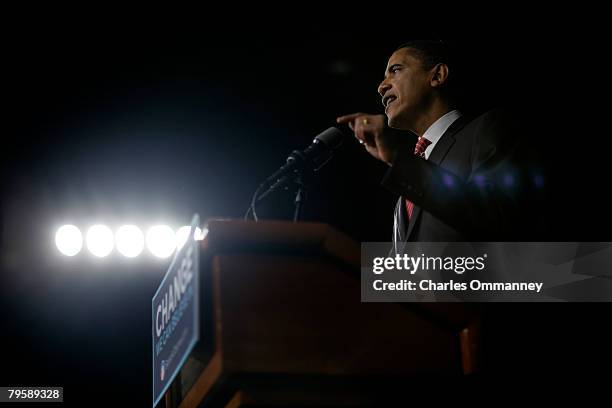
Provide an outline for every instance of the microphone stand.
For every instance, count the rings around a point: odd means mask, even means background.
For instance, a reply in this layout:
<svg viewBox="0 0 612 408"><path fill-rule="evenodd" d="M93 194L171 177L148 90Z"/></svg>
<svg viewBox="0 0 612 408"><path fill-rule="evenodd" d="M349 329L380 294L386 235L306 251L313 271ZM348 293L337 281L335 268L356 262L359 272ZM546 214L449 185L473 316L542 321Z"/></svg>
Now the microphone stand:
<svg viewBox="0 0 612 408"><path fill-rule="evenodd" d="M296 197L294 202L295 206L294 214L293 218L293 222L297 222L299 218L302 207L306 198L307 186L303 179L303 175L300 174L294 181L297 187Z"/></svg>
<svg viewBox="0 0 612 408"><path fill-rule="evenodd" d="M293 222L298 222L306 198L307 188L307 183L312 177L314 171L311 169L301 169L296 171L292 176L286 176L279 180L277 180L274 186L270 187L265 182L261 184L255 192L252 199L251 204L245 215L244 219L248 219L249 214L252 213L254 221L258 221L258 219L255 208L257 204L270 194L276 191L280 188L289 189L288 184L294 184L297 188L294 203L295 206L293 218ZM268 189L262 193L260 193L263 188L268 187Z"/></svg>
<svg viewBox="0 0 612 408"><path fill-rule="evenodd" d="M317 136L311 145L303 151L294 150L287 159L287 163L278 170L259 185L252 197L250 206L245 214L244 219L248 220L249 214L252 214L254 221L258 220L256 212L256 205L268 195L282 187L287 189L287 185L292 183L298 186L294 202L295 206L293 221L297 223L306 197L306 179L311 177L314 172L319 170L323 166L332 158L334 150L342 144L343 134L338 128L331 127L326 130Z"/></svg>

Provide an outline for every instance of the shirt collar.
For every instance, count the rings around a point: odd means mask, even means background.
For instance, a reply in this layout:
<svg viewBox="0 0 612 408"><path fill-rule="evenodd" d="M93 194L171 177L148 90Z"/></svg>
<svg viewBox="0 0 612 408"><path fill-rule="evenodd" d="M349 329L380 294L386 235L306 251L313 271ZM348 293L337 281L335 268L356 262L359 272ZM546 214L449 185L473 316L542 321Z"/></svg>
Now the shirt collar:
<svg viewBox="0 0 612 408"><path fill-rule="evenodd" d="M422 137L424 137L431 141L431 144L426 148L425 153L425 158L428 159L436 144L442 136L454 122L462 116L461 112L457 110L452 110L441 117L432 124L425 132Z"/></svg>

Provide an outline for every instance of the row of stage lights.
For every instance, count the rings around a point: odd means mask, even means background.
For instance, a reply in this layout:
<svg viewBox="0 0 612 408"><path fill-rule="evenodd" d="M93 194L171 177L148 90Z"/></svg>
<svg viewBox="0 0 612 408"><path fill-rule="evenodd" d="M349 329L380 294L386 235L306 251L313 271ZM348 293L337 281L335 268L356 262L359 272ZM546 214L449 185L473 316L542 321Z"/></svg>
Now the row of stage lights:
<svg viewBox="0 0 612 408"><path fill-rule="evenodd" d="M170 227L166 225L157 225L149 228L145 233L138 227L134 225L123 225L114 232L111 228L105 225L94 225L87 230L84 240L81 230L74 225L62 225L55 234L55 243L57 248L63 255L71 257L80 253L85 245L91 254L101 258L110 255L114 249L127 258L133 258L141 254L145 248L145 244L151 254L159 258L168 258L177 250L183 247L188 238L190 227L186 226L180 227L176 232ZM200 228L196 228L193 236L195 240L202 240L205 234Z"/></svg>

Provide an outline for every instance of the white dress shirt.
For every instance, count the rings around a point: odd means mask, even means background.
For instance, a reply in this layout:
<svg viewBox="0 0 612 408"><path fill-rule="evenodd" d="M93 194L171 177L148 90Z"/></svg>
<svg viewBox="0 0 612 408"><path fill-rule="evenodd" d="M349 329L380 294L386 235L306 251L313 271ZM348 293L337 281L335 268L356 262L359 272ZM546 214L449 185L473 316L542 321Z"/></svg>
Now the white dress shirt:
<svg viewBox="0 0 612 408"><path fill-rule="evenodd" d="M425 153L425 158L428 159L435 146L439 140L446 131L455 121L461 117L461 112L457 110L452 110L441 117L432 124L425 132L422 137L423 137L431 141L431 144L426 148Z"/></svg>

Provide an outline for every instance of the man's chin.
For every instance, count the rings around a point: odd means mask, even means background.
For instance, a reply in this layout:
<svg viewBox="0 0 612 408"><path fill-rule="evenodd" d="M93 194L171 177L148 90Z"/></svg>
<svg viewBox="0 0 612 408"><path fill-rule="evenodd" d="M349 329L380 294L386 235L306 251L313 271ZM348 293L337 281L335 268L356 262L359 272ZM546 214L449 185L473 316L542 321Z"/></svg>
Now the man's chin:
<svg viewBox="0 0 612 408"><path fill-rule="evenodd" d="M387 123L389 127L394 129L401 130L410 130L411 126L405 115L391 115L387 113Z"/></svg>
<svg viewBox="0 0 612 408"><path fill-rule="evenodd" d="M393 116L387 115L387 123L390 128L396 129L400 129L401 124L400 121L398 121L397 117Z"/></svg>

